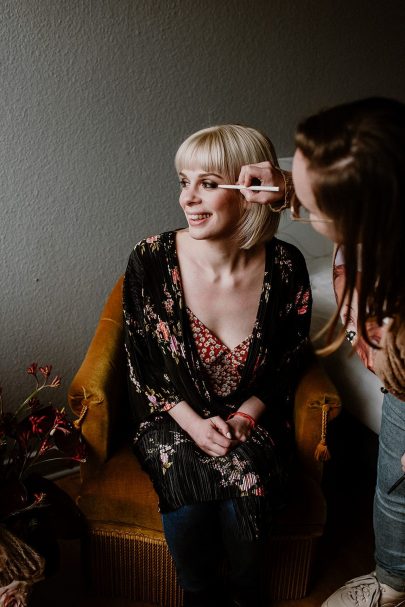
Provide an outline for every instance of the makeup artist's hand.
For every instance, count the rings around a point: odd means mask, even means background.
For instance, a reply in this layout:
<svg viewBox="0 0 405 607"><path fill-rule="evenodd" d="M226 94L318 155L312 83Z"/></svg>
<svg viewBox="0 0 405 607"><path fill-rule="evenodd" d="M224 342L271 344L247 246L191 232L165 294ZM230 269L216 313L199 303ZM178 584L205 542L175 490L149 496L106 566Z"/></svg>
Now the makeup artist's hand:
<svg viewBox="0 0 405 607"><path fill-rule="evenodd" d="M405 453L404 453L401 459L401 464L403 472L405 473Z"/></svg>
<svg viewBox="0 0 405 607"><path fill-rule="evenodd" d="M211 456L217 457L226 455L229 451L235 447L236 443L232 438L228 424L220 416L216 416L205 419L201 417L185 430L202 451Z"/></svg>
<svg viewBox="0 0 405 607"><path fill-rule="evenodd" d="M281 170L273 165L268 160L260 163L247 165L242 166L238 180L238 184L248 186L257 184L257 179L263 185L271 185L280 187L279 192L256 192L249 190L241 190L242 194L248 202L263 204L275 204L284 201L285 195L285 181Z"/></svg>

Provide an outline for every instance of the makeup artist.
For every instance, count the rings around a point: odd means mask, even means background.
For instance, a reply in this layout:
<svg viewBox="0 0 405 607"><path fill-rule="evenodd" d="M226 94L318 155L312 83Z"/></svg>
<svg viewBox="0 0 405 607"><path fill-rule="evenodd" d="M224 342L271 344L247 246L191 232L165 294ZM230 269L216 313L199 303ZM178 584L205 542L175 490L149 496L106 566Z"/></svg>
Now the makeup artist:
<svg viewBox="0 0 405 607"><path fill-rule="evenodd" d="M184 592L185 607L261 606L259 568L269 515L282 501L293 450L291 415L293 395L301 371L312 357L308 336L311 310L311 296L308 275L302 254L293 246L274 238L280 217L267 206L249 205L236 189L221 189L221 185L234 184L244 163L277 160L270 140L254 129L237 125L225 125L198 131L183 142L176 154L176 167L180 184L179 202L187 222L187 228L146 238L136 245L130 257L124 283L124 316L130 402L134 420L134 449L158 492L165 536ZM223 550L227 556L230 574L230 591L225 593L219 566Z"/></svg>
<svg viewBox="0 0 405 607"><path fill-rule="evenodd" d="M381 379L385 394L383 403L377 481L374 504L375 555L376 567L374 572L350 581L325 601L322 607L405 607L405 482L400 482L391 492L392 484L405 473L405 172L405 104L385 98L370 98L330 108L310 117L299 124L295 138L296 148L292 173L295 191L291 199L292 216L298 220L304 213L315 230L329 238L338 245L334 261L334 281L338 307L326 330L327 338L324 353L335 351L346 336L358 352L366 366ZM237 182L247 186L257 179L264 185L279 180L276 169L267 162L243 167ZM247 200L267 205L275 204L275 195L242 190ZM336 338L339 315L343 322L343 327Z"/></svg>

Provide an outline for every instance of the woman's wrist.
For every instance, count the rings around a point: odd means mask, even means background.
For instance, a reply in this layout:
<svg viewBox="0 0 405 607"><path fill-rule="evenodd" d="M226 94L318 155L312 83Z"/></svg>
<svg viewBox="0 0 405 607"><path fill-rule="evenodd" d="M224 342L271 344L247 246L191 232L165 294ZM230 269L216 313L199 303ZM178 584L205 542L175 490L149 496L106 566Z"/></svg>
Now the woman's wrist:
<svg viewBox="0 0 405 607"><path fill-rule="evenodd" d="M190 434L193 428L198 422L202 420L201 416L185 401L180 401L177 405L168 411L169 415L176 421L183 430Z"/></svg>
<svg viewBox="0 0 405 607"><path fill-rule="evenodd" d="M251 428L253 429L256 425L256 420L250 415L242 411L236 411L227 416L227 422L235 417L240 417L246 419L249 423Z"/></svg>
<svg viewBox="0 0 405 607"><path fill-rule="evenodd" d="M252 417L256 423L264 412L266 408L266 406L263 401L259 398L253 395L249 397L246 401L244 401L238 409L238 411L246 414Z"/></svg>

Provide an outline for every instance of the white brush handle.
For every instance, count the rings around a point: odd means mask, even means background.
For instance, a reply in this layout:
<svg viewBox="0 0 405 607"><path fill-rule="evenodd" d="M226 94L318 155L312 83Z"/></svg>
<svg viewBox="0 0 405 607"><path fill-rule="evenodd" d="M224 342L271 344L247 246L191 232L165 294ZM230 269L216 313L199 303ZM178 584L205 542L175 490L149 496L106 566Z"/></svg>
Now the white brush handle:
<svg viewBox="0 0 405 607"><path fill-rule="evenodd" d="M230 185L218 184L218 188L227 189L242 190L261 191L276 192L280 191L278 186L249 186L249 187L238 185Z"/></svg>

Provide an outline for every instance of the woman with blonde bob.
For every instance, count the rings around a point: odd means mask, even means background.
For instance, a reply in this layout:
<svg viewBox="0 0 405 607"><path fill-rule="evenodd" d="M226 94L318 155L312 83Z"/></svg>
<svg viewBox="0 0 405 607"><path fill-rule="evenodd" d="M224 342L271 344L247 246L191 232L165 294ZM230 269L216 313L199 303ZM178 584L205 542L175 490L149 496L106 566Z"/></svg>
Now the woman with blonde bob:
<svg viewBox="0 0 405 607"><path fill-rule="evenodd" d="M275 238L280 216L267 206L249 205L239 191L219 187L235 183L243 164L270 161L277 166L274 149L269 139L253 128L227 124L198 131L183 142L176 155L176 167L180 183L180 204L187 221L187 228L149 237L137 244L130 257L124 283L124 308L130 401L134 420L134 450L152 480L159 496L165 534L185 595L185 606L260 605L259 580L261 549L272 510L281 505L292 453L291 417L293 392L304 362L308 362L311 295L305 262L298 249ZM218 566L223 550L229 563L230 585L226 591L221 587ZM284 187L283 173L277 168L277 178ZM284 206L275 194L278 210Z"/></svg>

